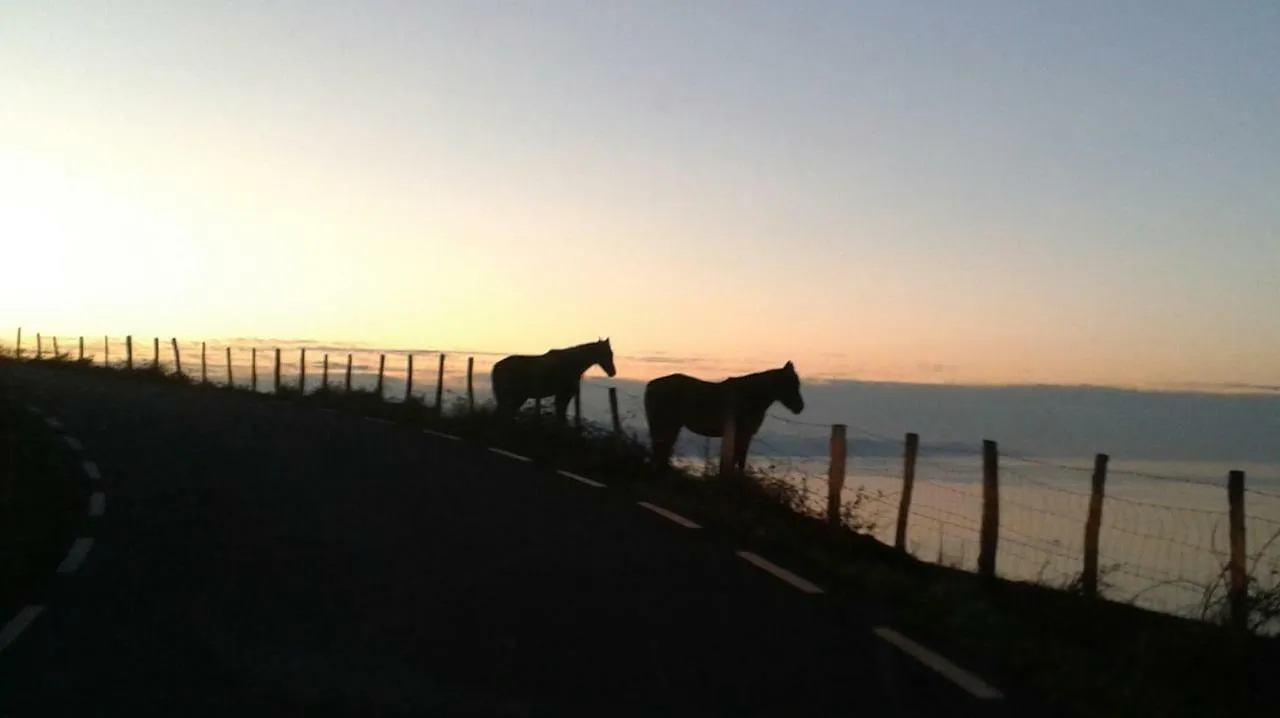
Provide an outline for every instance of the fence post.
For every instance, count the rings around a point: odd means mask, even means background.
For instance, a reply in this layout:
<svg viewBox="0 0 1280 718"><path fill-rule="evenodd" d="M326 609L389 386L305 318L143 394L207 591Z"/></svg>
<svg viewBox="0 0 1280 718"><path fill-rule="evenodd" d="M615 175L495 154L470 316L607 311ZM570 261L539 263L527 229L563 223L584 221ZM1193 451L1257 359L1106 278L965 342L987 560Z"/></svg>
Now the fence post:
<svg viewBox="0 0 1280 718"><path fill-rule="evenodd" d="M43 352L42 334L38 332L37 335L37 354L36 356L37 360L41 360Z"/></svg>
<svg viewBox="0 0 1280 718"><path fill-rule="evenodd" d="M581 405L582 387L582 382L579 376L574 398L574 425L576 431L581 432L582 428L582 409Z"/></svg>
<svg viewBox="0 0 1280 718"><path fill-rule="evenodd" d="M234 389L234 380L232 358L232 350L231 346L227 346L225 349L227 376L227 383L228 389Z"/></svg>
<svg viewBox="0 0 1280 718"><path fill-rule="evenodd" d="M256 347L251 347L251 376L250 387L252 392L257 393L258 389L258 380L256 360ZM230 383L230 368L229 370L229 385Z"/></svg>
<svg viewBox="0 0 1280 718"><path fill-rule="evenodd" d="M176 337L171 337L171 343L175 359L175 365L177 376L182 377L182 371L181 360L178 342L177 342Z"/></svg>
<svg viewBox="0 0 1280 718"><path fill-rule="evenodd" d="M82 362L84 361L85 348L84 337L80 336L78 341L79 347L79 353L78 360Z"/></svg>
<svg viewBox="0 0 1280 718"><path fill-rule="evenodd" d="M17 337L16 341L15 354L16 358L20 360L22 355L22 329L20 326L17 330Z"/></svg>
<svg viewBox="0 0 1280 718"><path fill-rule="evenodd" d="M830 441L830 459L828 481L828 491L827 520L834 529L843 526L841 511L843 504L843 489L846 477L847 437L847 427L843 424L835 424L831 426Z"/></svg>
<svg viewBox="0 0 1280 718"><path fill-rule="evenodd" d="M1096 598L1098 594L1098 561L1100 528L1105 492L1105 483L1109 458L1107 454L1099 453L1095 457L1090 498L1083 545L1084 551L1082 579L1082 588L1084 595L1090 598Z"/></svg>
<svg viewBox="0 0 1280 718"><path fill-rule="evenodd" d="M978 572L984 579L995 579L996 558L999 534L998 448L996 442L991 440L983 440L983 511L980 532L980 551L978 561Z"/></svg>
<svg viewBox="0 0 1280 718"><path fill-rule="evenodd" d="M1228 485L1230 539L1230 561L1229 566L1230 580L1229 595L1231 614L1231 621L1234 628L1243 631L1248 629L1249 610L1247 590L1246 555L1245 510L1244 504L1245 472L1238 470L1233 470L1229 472Z"/></svg>
<svg viewBox="0 0 1280 718"><path fill-rule="evenodd" d="M53 359L58 360L60 356L60 351L57 337L56 335L52 337L53 351Z"/></svg>
<svg viewBox="0 0 1280 718"><path fill-rule="evenodd" d="M109 336L104 336L104 356L103 367L109 367Z"/></svg>
<svg viewBox="0 0 1280 718"><path fill-rule="evenodd" d="M414 356L410 353L407 357L407 364L406 385L405 389L404 400L406 403L410 401L412 394L414 370Z"/></svg>
<svg viewBox="0 0 1280 718"><path fill-rule="evenodd" d="M616 387L609 387L608 394L613 432L616 437L622 437L622 427L620 418L617 391Z"/></svg>
<svg viewBox="0 0 1280 718"><path fill-rule="evenodd" d="M159 347L160 345L158 337L153 337L153 370L160 371L160 358L159 360L160 352Z"/></svg>
<svg viewBox="0 0 1280 718"><path fill-rule="evenodd" d="M376 390L377 396L380 401L383 397L385 358L385 354L380 354L379 365L376 384Z"/></svg>
<svg viewBox="0 0 1280 718"><path fill-rule="evenodd" d="M345 374L345 392L350 393L352 389L352 360L353 355L349 353L347 356L347 360Z"/></svg>
<svg viewBox="0 0 1280 718"><path fill-rule="evenodd" d="M202 340L201 345L201 384L207 384L207 351L206 342Z"/></svg>
<svg viewBox="0 0 1280 718"><path fill-rule="evenodd" d="M132 371L133 369L133 344L131 335L126 335L126 366L127 370Z"/></svg>
<svg viewBox="0 0 1280 718"><path fill-rule="evenodd" d="M300 394L305 396L306 392L305 388L306 372L306 350L305 347L300 348L300 359L299 386Z"/></svg>
<svg viewBox="0 0 1280 718"><path fill-rule="evenodd" d="M469 356L467 361L466 380L466 386L468 409L469 413L474 413L475 409L475 400L473 380L474 364L474 356Z"/></svg>
<svg viewBox="0 0 1280 718"><path fill-rule="evenodd" d="M439 357L436 389L435 398L435 409L437 416L443 416L443 398L446 355L442 352Z"/></svg>
<svg viewBox="0 0 1280 718"><path fill-rule="evenodd" d="M734 404L731 400L724 421L724 426L721 439L719 473L721 477L733 476L736 471L735 457L736 441L736 413Z"/></svg>
<svg viewBox="0 0 1280 718"><path fill-rule="evenodd" d="M903 472L903 486L900 497L895 538L895 548L906 552L906 541L911 504L914 486L915 471L919 445L919 434L908 432L905 438Z"/></svg>
<svg viewBox="0 0 1280 718"><path fill-rule="evenodd" d="M322 390L327 391L329 387L329 357L328 353L323 354L322 373Z"/></svg>
<svg viewBox="0 0 1280 718"><path fill-rule="evenodd" d="M277 346L274 350L273 390L276 395L280 394L281 382L281 351Z"/></svg>

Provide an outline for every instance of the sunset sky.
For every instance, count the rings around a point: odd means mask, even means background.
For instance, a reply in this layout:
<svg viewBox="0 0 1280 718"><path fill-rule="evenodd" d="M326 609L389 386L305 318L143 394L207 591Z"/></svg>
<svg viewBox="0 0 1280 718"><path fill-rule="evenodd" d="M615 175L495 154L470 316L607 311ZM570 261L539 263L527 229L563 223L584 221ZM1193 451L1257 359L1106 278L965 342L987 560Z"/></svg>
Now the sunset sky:
<svg viewBox="0 0 1280 718"><path fill-rule="evenodd" d="M1280 384L1280 3L1140 1L1012 2L782 2L754 0L480 2L106 2L6 3L0 9L0 323L32 333L205 337L259 336L532 353L610 335L619 356L712 357L765 367L793 358L802 374L913 381Z"/></svg>

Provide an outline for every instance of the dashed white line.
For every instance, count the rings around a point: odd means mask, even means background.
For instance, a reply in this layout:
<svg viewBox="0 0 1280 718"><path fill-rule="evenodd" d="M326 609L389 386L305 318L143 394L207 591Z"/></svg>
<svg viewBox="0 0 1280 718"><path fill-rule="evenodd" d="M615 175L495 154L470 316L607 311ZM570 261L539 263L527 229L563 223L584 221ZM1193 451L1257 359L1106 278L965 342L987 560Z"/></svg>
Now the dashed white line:
<svg viewBox="0 0 1280 718"><path fill-rule="evenodd" d="M390 425L394 423L390 420L382 417L372 417L366 416L361 418L365 419L365 420L377 423Z"/></svg>
<svg viewBox="0 0 1280 718"><path fill-rule="evenodd" d="M498 454L506 456L520 461L531 462L532 460L528 457L493 447L489 447L488 451Z"/></svg>
<svg viewBox="0 0 1280 718"><path fill-rule="evenodd" d="M680 515L659 506L639 500L638 504L684 527L694 529L701 528L698 524Z"/></svg>
<svg viewBox="0 0 1280 718"><path fill-rule="evenodd" d="M79 440L71 436L64 436L64 441L73 451L80 452L84 452L84 446Z"/></svg>
<svg viewBox="0 0 1280 718"><path fill-rule="evenodd" d="M823 593L822 588L786 569L776 565L754 553L746 551L738 551L737 555L799 589L807 593Z"/></svg>
<svg viewBox="0 0 1280 718"><path fill-rule="evenodd" d="M322 412L333 414L338 414L337 410L329 407L321 407L319 410Z"/></svg>
<svg viewBox="0 0 1280 718"><path fill-rule="evenodd" d="M445 439L456 441L460 441L462 439L455 435L429 429L424 429L423 432L429 435Z"/></svg>
<svg viewBox="0 0 1280 718"><path fill-rule="evenodd" d="M889 627L880 626L872 628L874 634L894 645L978 698L987 700L1004 698L1001 692L975 675L961 668L949 660L908 638Z"/></svg>
<svg viewBox="0 0 1280 718"><path fill-rule="evenodd" d="M60 421L53 417L45 417L45 421L48 426L56 430L60 430L64 428Z"/></svg>
<svg viewBox="0 0 1280 718"><path fill-rule="evenodd" d="M83 462L83 469L87 476L92 480L101 480L101 474L96 464L92 461L86 461Z"/></svg>
<svg viewBox="0 0 1280 718"><path fill-rule="evenodd" d="M67 555L57 569L57 573L69 573L75 571L83 561L92 547L94 539L90 537L80 537L75 540Z"/></svg>
<svg viewBox="0 0 1280 718"><path fill-rule="evenodd" d="M606 486L605 484L565 470L558 470L557 473L571 479L593 487L602 488Z"/></svg>
<svg viewBox="0 0 1280 718"><path fill-rule="evenodd" d="M101 492L94 492L90 497L88 511L88 515L92 517L97 517L102 516L105 510L105 495Z"/></svg>
<svg viewBox="0 0 1280 718"><path fill-rule="evenodd" d="M0 652L8 647L22 632L44 609L44 605L27 605L15 617L6 623L0 631Z"/></svg>

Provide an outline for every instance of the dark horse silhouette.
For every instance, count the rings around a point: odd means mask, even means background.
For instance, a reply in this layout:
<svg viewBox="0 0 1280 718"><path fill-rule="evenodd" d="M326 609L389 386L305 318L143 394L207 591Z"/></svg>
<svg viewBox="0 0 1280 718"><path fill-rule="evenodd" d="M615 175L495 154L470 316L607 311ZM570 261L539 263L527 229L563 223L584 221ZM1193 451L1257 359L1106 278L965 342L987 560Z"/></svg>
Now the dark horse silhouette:
<svg viewBox="0 0 1280 718"><path fill-rule="evenodd" d="M652 380L645 386L644 407L649 430L654 462L660 468L668 468L676 440L682 427L704 437L721 437L731 408L735 417L735 443L734 466L739 473L743 472L750 441L760 427L767 410L778 400L794 414L800 414L804 408L799 379L792 362L788 361L783 367L726 379L719 382L710 382L681 373L666 375Z"/></svg>
<svg viewBox="0 0 1280 718"><path fill-rule="evenodd" d="M596 341L561 349L552 349L540 355L513 355L505 357L494 364L491 373L491 382L498 413L507 416L515 414L528 400L554 396L557 421L561 424L565 422L568 403L577 395L582 374L593 365L599 365L610 378L616 375L611 346L608 337Z"/></svg>

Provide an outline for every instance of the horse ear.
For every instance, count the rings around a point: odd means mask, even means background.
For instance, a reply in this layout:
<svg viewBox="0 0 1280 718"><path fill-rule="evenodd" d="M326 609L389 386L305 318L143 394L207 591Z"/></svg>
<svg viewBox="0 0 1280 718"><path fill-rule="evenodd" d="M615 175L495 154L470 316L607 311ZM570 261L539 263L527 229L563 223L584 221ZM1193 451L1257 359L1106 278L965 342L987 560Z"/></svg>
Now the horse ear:
<svg viewBox="0 0 1280 718"><path fill-rule="evenodd" d="M786 369L794 371L794 367L793 362L789 360L784 367Z"/></svg>

